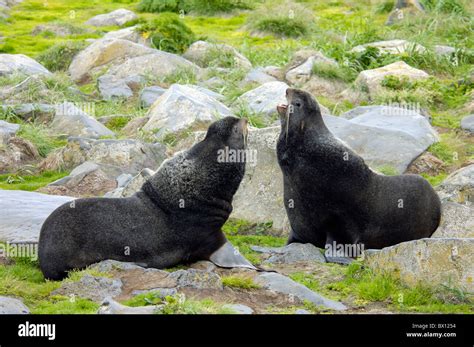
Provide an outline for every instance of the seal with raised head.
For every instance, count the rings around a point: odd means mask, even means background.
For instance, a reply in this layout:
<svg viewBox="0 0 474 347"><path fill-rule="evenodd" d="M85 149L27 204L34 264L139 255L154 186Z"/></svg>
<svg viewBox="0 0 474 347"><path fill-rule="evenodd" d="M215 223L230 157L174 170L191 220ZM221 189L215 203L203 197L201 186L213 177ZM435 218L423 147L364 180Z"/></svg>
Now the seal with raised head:
<svg viewBox="0 0 474 347"><path fill-rule="evenodd" d="M64 278L69 270L83 268L91 264L107 259L137 263L146 267L164 268L200 260L210 260L222 267L254 267L233 248L221 230L232 210L232 200L243 178L245 170L245 155L238 155L239 160L230 160L225 154L245 151L247 136L247 120L227 117L212 123L203 141L165 161L154 175L145 182L140 191L128 198L88 198L75 200L59 207L45 221L40 232L39 247L39 259L41 270L46 278L56 280Z"/></svg>
<svg viewBox="0 0 474 347"><path fill-rule="evenodd" d="M288 242L311 243L320 248L336 244L361 244L367 249L378 249L411 240L430 237L439 225L441 213L440 199L429 183L422 176L412 175L384 176L371 170L361 157L334 136L325 125L318 103L312 95L304 91L290 88L286 92L288 105L281 105L277 107L281 122L281 131L277 145L277 154L284 180L284 201L291 228Z"/></svg>

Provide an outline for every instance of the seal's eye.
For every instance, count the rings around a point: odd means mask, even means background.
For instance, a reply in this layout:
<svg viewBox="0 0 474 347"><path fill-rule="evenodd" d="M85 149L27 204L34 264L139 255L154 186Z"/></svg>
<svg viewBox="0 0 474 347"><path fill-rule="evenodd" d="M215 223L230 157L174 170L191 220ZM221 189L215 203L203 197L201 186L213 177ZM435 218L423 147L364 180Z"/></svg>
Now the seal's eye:
<svg viewBox="0 0 474 347"><path fill-rule="evenodd" d="M297 107L301 107L301 103L299 102L295 102L295 106Z"/></svg>

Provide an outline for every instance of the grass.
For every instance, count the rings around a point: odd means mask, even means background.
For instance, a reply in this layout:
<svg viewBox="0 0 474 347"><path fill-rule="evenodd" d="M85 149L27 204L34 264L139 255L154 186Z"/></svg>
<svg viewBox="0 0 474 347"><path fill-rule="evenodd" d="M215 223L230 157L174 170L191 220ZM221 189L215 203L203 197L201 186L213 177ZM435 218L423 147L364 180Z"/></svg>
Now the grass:
<svg viewBox="0 0 474 347"><path fill-rule="evenodd" d="M25 139L29 141L37 148L38 152L42 157L46 157L49 153L55 149L66 145L67 141L65 140L59 140L54 138L48 133L47 128L41 125L35 125L28 123L21 125L20 131L18 132L18 136Z"/></svg>
<svg viewBox="0 0 474 347"><path fill-rule="evenodd" d="M0 175L0 189L9 190L15 190L34 191L68 175L68 172L62 172L46 171L38 175L7 174Z"/></svg>
<svg viewBox="0 0 474 347"><path fill-rule="evenodd" d="M234 275L236 276L225 276L221 278L222 282L225 287L227 287L235 289L257 289L261 287L258 284L254 283L253 279L249 277L239 276Z"/></svg>
<svg viewBox="0 0 474 347"><path fill-rule="evenodd" d="M150 12L154 13L163 12L174 12L191 13L211 15L230 12L239 9L248 9L252 8L252 2L248 0L238 0L240 1L232 0L141 0L137 7L138 10L142 12Z"/></svg>
<svg viewBox="0 0 474 347"><path fill-rule="evenodd" d="M53 72L58 71L66 71L71 63L73 59L76 54L87 46L86 42L80 41L67 41L63 42L57 43L37 56L38 63L39 62L49 70Z"/></svg>
<svg viewBox="0 0 474 347"><path fill-rule="evenodd" d="M339 80L347 82L351 82L357 77L353 70L347 68L336 66L331 64L323 63L314 63L312 70L312 74L325 78L333 80Z"/></svg>

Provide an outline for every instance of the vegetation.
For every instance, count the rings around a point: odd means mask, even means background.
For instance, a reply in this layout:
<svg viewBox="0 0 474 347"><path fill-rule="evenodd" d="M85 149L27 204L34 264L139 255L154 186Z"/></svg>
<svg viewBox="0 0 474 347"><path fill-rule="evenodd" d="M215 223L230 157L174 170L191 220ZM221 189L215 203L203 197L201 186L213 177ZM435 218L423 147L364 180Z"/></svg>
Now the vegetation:
<svg viewBox="0 0 474 347"><path fill-rule="evenodd" d="M148 38L153 46L158 49L174 53L183 53L196 38L191 29L180 19L178 15L171 13L161 13L152 20L139 25L137 29L144 37Z"/></svg>
<svg viewBox="0 0 474 347"><path fill-rule="evenodd" d="M37 56L38 61L42 64L49 70L53 72L56 71L66 71L71 63L75 55L80 51L85 48L86 44L81 41L68 41L62 42L56 44Z"/></svg>
<svg viewBox="0 0 474 347"><path fill-rule="evenodd" d="M68 175L68 172L59 172L47 171L39 175L33 175L32 173L24 175L25 174L4 174L0 175L0 189L9 190L17 190L34 191Z"/></svg>
<svg viewBox="0 0 474 347"><path fill-rule="evenodd" d="M257 289L261 287L255 283L254 282L251 277L237 276L225 276L221 278L221 279L224 286L236 289Z"/></svg>
<svg viewBox="0 0 474 347"><path fill-rule="evenodd" d="M194 13L208 15L213 15L219 13L230 12L237 9L248 9L252 8L251 2L247 0L237 0L239 1L231 0L141 0L137 7L139 11L146 12L154 12L152 13L161 12Z"/></svg>

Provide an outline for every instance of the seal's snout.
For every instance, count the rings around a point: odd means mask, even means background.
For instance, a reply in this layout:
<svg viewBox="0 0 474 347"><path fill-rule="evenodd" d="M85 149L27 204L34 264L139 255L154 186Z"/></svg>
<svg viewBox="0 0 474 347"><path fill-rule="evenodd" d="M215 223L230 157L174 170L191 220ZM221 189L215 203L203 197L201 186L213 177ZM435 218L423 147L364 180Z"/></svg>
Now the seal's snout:
<svg viewBox="0 0 474 347"><path fill-rule="evenodd" d="M277 112L278 112L280 116L285 116L286 114L286 110L287 112L288 105L284 104L281 104L277 106Z"/></svg>

